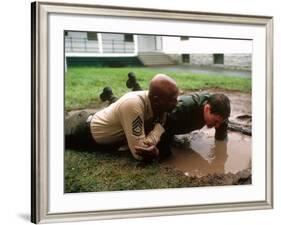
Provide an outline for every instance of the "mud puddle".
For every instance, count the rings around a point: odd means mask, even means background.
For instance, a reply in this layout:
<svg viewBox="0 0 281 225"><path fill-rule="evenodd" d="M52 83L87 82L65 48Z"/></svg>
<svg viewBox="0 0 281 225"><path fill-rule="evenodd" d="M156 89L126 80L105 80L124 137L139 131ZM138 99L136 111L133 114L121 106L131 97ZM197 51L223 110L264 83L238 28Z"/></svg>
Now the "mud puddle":
<svg viewBox="0 0 281 225"><path fill-rule="evenodd" d="M178 146L174 146L172 150L173 155L163 162L166 165L172 166L181 171L187 176L192 176L201 177L214 174L225 174L230 173L235 174L241 171L251 168L251 137L237 132L228 132L228 141L216 141L214 138L214 129L203 128L199 131L195 131L189 135L185 135L177 136L178 141L176 142Z"/></svg>

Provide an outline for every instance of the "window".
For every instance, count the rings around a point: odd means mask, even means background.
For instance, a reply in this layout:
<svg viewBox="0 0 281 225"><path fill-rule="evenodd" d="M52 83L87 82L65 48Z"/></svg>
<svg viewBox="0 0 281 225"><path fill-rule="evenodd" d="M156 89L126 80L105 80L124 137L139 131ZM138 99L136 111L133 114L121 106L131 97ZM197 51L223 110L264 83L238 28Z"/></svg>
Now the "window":
<svg viewBox="0 0 281 225"><path fill-rule="evenodd" d="M97 33L95 32L87 32L87 38L88 40L97 41L98 40L97 35Z"/></svg>
<svg viewBox="0 0 281 225"><path fill-rule="evenodd" d="M190 63L190 54L182 54L182 62L185 63Z"/></svg>
<svg viewBox="0 0 281 225"><path fill-rule="evenodd" d="M213 60L214 64L224 64L224 54L213 54Z"/></svg>
<svg viewBox="0 0 281 225"><path fill-rule="evenodd" d="M64 31L64 35L67 36L68 36L68 31Z"/></svg>
<svg viewBox="0 0 281 225"><path fill-rule="evenodd" d="M124 37L125 42L133 42L134 40L133 39L133 35L129 34L125 34Z"/></svg>

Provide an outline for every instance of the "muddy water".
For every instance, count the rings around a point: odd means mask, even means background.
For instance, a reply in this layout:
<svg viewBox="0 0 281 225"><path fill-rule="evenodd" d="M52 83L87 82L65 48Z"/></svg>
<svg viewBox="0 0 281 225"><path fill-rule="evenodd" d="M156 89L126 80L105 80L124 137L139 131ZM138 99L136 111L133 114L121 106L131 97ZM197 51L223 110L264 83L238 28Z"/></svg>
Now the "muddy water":
<svg viewBox="0 0 281 225"><path fill-rule="evenodd" d="M187 139L187 136L181 136L180 139L185 139L185 143L177 147L173 147L173 155L163 163L167 165L171 165L177 169L183 171L188 176L196 176L200 177L208 174L221 173L236 173L245 169L251 168L251 137L235 132L228 132L228 141L215 141L214 136L214 129L203 128L202 130L192 133Z"/></svg>

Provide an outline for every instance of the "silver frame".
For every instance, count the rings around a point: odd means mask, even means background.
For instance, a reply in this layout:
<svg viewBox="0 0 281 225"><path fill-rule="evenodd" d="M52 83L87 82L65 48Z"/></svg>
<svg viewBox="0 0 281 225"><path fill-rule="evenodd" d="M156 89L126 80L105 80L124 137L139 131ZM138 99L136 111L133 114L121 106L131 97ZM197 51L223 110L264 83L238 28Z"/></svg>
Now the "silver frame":
<svg viewBox="0 0 281 225"><path fill-rule="evenodd" d="M32 110L32 142L31 187L31 221L35 223L75 221L139 217L201 213L265 209L269 209L273 208L273 17L264 16L223 14L215 13L160 10L154 9L117 7L110 6L70 4L39 2L33 2L31 6L32 18L31 24L32 30L31 36L32 52ZM48 57L48 13L77 14L128 17L153 18L175 20L184 20L256 25L264 26L266 30L266 135L266 184L265 191L266 199L263 201L255 201L236 203L192 205L170 207L129 209L121 210L93 211L73 213L58 213L54 214L48 213L48 172L47 168L48 162Z"/></svg>

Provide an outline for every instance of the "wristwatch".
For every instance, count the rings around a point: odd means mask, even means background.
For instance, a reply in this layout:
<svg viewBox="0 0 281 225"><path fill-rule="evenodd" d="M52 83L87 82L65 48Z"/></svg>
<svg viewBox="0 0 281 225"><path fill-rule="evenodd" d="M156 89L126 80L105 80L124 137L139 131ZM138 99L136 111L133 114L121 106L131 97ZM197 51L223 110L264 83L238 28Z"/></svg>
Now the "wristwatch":
<svg viewBox="0 0 281 225"><path fill-rule="evenodd" d="M163 127L165 123L163 120L162 121L160 117L158 117L154 120L154 124L158 123L162 125Z"/></svg>

